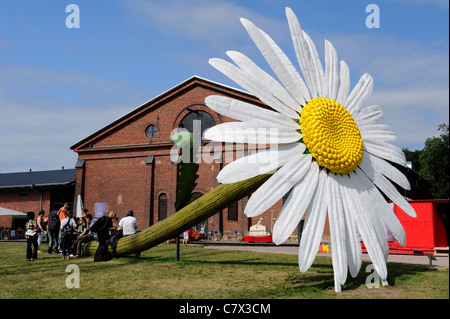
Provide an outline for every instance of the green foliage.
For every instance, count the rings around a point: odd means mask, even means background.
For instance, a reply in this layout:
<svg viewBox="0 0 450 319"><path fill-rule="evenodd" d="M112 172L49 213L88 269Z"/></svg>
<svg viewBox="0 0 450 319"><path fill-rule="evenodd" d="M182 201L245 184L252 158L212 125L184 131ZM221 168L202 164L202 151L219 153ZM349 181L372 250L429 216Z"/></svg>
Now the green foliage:
<svg viewBox="0 0 450 319"><path fill-rule="evenodd" d="M406 157L406 161L411 161L412 163L413 170L417 171L417 173L420 169L420 164L419 159L422 152L422 150L418 150L412 151L407 148L402 149Z"/></svg>
<svg viewBox="0 0 450 319"><path fill-rule="evenodd" d="M442 124L437 127L443 133L438 137L431 137L426 140L424 149L423 149L419 158L420 168L420 174L432 183L431 193L434 198L449 198L449 124Z"/></svg>

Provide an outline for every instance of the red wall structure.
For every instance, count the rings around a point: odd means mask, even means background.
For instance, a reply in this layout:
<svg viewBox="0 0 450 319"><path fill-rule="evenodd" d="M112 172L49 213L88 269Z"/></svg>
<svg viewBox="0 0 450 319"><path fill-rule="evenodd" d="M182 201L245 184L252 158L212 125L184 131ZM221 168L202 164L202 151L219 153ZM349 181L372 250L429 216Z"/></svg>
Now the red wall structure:
<svg viewBox="0 0 450 319"><path fill-rule="evenodd" d="M415 210L417 214L416 218L410 217L396 205L394 205L394 212L405 230L406 236L406 243L405 247L401 246L397 241L388 242L391 254L421 254L432 253L430 254L444 253L448 255L448 217L449 199L432 199L430 200L412 200L408 201Z"/></svg>

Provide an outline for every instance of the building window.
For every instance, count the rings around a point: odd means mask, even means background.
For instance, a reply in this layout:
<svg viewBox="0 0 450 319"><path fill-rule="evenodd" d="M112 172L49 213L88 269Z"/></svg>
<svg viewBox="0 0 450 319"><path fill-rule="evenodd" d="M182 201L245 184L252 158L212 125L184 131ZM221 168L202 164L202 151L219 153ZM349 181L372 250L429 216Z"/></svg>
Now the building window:
<svg viewBox="0 0 450 319"><path fill-rule="evenodd" d="M199 192L194 192L191 197L189 201L188 200L188 204L189 204L194 201L201 197L203 194Z"/></svg>
<svg viewBox="0 0 450 319"><path fill-rule="evenodd" d="M156 136L157 132L157 127L155 125L151 124L149 125L148 125L145 131L145 133L148 138L152 138Z"/></svg>
<svg viewBox="0 0 450 319"><path fill-rule="evenodd" d="M238 202L236 202L232 204L228 207L228 220L233 221L238 221Z"/></svg>
<svg viewBox="0 0 450 319"><path fill-rule="evenodd" d="M190 111L181 121L179 127L185 129L190 132L194 134L194 138L197 138L197 142L200 142L203 146L203 134L205 130L214 126L215 126L215 122L212 116L208 113L204 111Z"/></svg>
<svg viewBox="0 0 450 319"><path fill-rule="evenodd" d="M158 221L160 221L166 218L167 216L167 196L166 194L162 194L159 196L158 203Z"/></svg>
<svg viewBox="0 0 450 319"><path fill-rule="evenodd" d="M29 197L29 192L20 192L19 194L19 198L25 199Z"/></svg>

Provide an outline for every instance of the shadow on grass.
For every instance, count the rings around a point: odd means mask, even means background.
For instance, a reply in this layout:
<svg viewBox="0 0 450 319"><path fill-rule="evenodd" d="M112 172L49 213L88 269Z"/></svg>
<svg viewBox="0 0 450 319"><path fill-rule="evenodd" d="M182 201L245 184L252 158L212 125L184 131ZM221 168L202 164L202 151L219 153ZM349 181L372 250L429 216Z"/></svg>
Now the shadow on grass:
<svg viewBox="0 0 450 319"><path fill-rule="evenodd" d="M332 265L315 263L306 273L293 274L286 279L286 283L292 288L302 290L311 290L311 289L324 291L325 290L334 289L334 275ZM404 276L414 276L420 273L429 272L433 272L437 270L435 267L424 265L397 263L388 263L387 264L388 273L387 280L390 287L395 287L397 278L400 278ZM342 286L342 290L348 291L355 290L365 285L369 275L373 274L373 271L366 270L368 266L372 264L370 261L363 261L360 270L355 278L351 277L350 273L347 273L347 278L346 283Z"/></svg>

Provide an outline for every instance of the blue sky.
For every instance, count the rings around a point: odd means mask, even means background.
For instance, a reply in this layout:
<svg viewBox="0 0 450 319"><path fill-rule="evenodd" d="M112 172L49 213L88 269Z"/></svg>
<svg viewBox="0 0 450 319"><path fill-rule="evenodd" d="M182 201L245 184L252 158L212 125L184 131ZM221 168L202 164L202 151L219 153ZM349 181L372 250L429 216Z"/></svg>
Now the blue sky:
<svg viewBox="0 0 450 319"><path fill-rule="evenodd" d="M310 1L253 0L239 1L211 0L171 0L157 1L135 0L47 0L43 1L21 0L0 1L0 173L17 171L72 168L76 161L76 154L70 150L70 146L161 93L194 75L238 87L207 63L211 57L226 58L226 50L237 50L247 55L269 72L269 68L239 21L240 16L249 19L271 36L287 54L293 63L297 65L285 15L285 6L291 7L298 17L302 26L315 41L322 59L324 54L324 39L330 40L336 48L339 58L346 61L351 70L352 86L366 71L373 76L375 84L373 93L368 103L380 105L385 113L384 123L391 125L399 136L394 145L411 149L422 149L426 138L439 135L437 124L448 123L449 111L449 33L448 0L332 0ZM64 10L70 2L78 5L80 12L80 28L67 28L65 22L68 15ZM377 4L380 10L380 28L366 28L366 6L370 4Z"/></svg>

